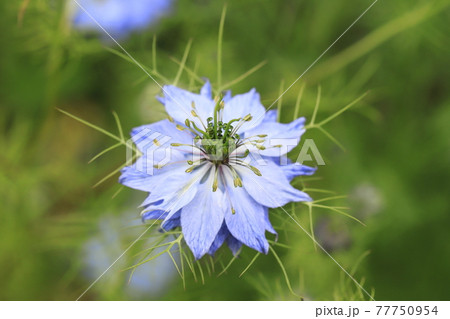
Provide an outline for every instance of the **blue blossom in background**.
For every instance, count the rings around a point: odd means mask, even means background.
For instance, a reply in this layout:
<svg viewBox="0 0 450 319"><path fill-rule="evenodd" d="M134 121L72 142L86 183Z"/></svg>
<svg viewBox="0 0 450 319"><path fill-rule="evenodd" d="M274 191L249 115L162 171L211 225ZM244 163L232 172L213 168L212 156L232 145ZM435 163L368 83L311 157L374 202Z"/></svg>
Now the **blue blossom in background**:
<svg viewBox="0 0 450 319"><path fill-rule="evenodd" d="M150 193L143 204L142 220L162 219L161 228L167 231L180 226L186 242L197 259L208 253L212 255L225 241L233 253L237 254L243 244L266 254L270 248L264 232L276 233L269 220L269 208L279 207L293 201L312 201L307 194L292 187L289 182L297 175L312 175L316 169L295 163L280 165L280 158L295 147L304 131L305 118L300 118L288 124L277 123L276 111L265 112L258 93L253 89L247 93L232 97L230 90L222 97L213 99L211 85L207 82L198 95L173 86L164 86L164 97L158 97L169 115L169 119L132 129L131 138L143 155L132 165L124 168L119 181L126 186Z"/></svg>
<svg viewBox="0 0 450 319"><path fill-rule="evenodd" d="M130 211L128 211L121 215L108 214L102 217L98 222L98 230L84 245L82 252L83 273L86 278L93 281L106 269L110 266L123 251L125 245L135 238L141 233L141 229L137 227L141 222L132 216ZM112 293L119 290L130 298L139 299L147 299L151 296L156 296L162 293L174 277L176 273L170 257L166 255L150 263L146 263L135 269L131 278L129 272L118 272L110 273L106 278L106 291L102 292L99 291L102 295ZM117 261L116 267L124 269L131 263L140 260L127 255L126 259ZM149 245L153 240L152 238L144 239ZM157 249L158 252L163 249ZM174 258L178 258L175 254Z"/></svg>
<svg viewBox="0 0 450 319"><path fill-rule="evenodd" d="M89 15L91 15L111 36L120 38L125 36L134 31L141 30L157 22L159 18L167 14L170 10L172 4L172 0L77 0L80 6L74 2L74 6L76 11L72 21L74 26L79 29L84 30L103 32L97 24ZM81 5L85 10L80 7Z"/></svg>

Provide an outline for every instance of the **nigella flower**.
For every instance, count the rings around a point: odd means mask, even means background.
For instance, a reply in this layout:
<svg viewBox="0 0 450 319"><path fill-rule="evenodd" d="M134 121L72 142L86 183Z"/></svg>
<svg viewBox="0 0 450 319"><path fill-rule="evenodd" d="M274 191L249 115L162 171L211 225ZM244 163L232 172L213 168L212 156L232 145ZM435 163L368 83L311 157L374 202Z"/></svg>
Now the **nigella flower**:
<svg viewBox="0 0 450 319"><path fill-rule="evenodd" d="M97 31L103 34L103 30L97 25L99 24L109 33L114 37L123 37L134 31L143 29L156 22L161 17L168 13L172 4L172 0L77 0L78 3L73 4L76 11L73 17L73 25L77 28L82 30ZM73 2L72 0L67 1Z"/></svg>
<svg viewBox="0 0 450 319"><path fill-rule="evenodd" d="M136 128L131 131L132 139L142 155L134 164L123 169L119 182L129 187L150 193L143 204L142 220L162 219L161 228L167 231L180 226L185 241L197 259L207 253L212 255L225 241L235 255L243 244L263 253L267 253L269 246L265 233L277 234L269 221L269 208L279 207L293 201L312 201L307 194L292 187L289 182L297 175L312 175L316 169L298 164L279 165L279 160L297 144L304 131L305 118L300 118L288 124L281 124L276 121L276 111L265 112L258 93L253 89L247 93L232 97L229 91L222 97L213 99L210 83L206 82L198 95L173 86L164 86L164 97L158 97L169 115L169 119Z"/></svg>

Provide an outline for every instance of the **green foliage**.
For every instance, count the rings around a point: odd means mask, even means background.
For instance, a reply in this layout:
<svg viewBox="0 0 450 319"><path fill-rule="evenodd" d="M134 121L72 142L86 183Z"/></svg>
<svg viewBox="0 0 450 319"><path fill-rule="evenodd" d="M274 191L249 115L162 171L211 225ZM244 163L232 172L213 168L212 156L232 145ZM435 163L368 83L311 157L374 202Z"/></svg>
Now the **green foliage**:
<svg viewBox="0 0 450 319"><path fill-rule="evenodd" d="M306 138L313 138L325 160L315 176L294 179L294 185L314 196L311 204L291 204L271 211L271 219L280 236L272 239L268 257L244 247L238 259L222 248L215 257L194 261L179 232L158 233L149 230L83 298L89 299L240 300L370 300L361 287L377 299L449 299L445 279L450 265L448 231L449 218L448 187L449 129L448 62L449 50L446 33L449 16L448 1L378 2L306 75L279 99L280 94L371 4L315 1L232 0L225 9L223 1L179 1L172 15L153 28L120 42L133 58L115 46L71 29L65 2L37 1L3 1L0 5L0 26L4 31L0 37L0 183L1 223L0 261L1 299L76 299L94 281L86 274L85 243L98 234L103 218L133 211L137 217L139 197L116 183L119 169L123 167L127 133L133 127L166 117L154 96L161 92L150 76L161 85L173 83L197 91L207 76L211 79L216 94L228 88L239 94L254 86L262 95L264 105L278 107L280 122L305 115L309 120ZM160 291L133 298L126 285L142 262L153 266L163 254L171 260L173 276ZM111 264L149 225L140 225L128 230L116 229L120 238L119 253L111 255ZM358 283L345 274L319 246L325 247ZM295 160L300 150L296 149L289 155Z"/></svg>

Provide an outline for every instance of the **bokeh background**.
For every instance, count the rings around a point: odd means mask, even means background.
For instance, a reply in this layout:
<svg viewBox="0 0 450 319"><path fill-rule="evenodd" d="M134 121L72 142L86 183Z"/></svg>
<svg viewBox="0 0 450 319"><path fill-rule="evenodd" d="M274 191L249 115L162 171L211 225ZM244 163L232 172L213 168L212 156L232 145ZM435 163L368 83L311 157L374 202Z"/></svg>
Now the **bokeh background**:
<svg viewBox="0 0 450 319"><path fill-rule="evenodd" d="M314 232L319 242L378 300L448 300L450 275L450 181L450 54L450 1L393 1L379 0L282 99L280 121L292 121L297 96L304 85L299 114L311 119L319 84L322 92L317 119L323 120L364 93L369 92L363 100L324 127L342 144L344 150L317 129L308 130L306 137L313 138L326 162L312 179L293 183L347 197L325 203L349 208L348 213L364 222L366 226L326 208L314 207L311 214ZM123 163L126 151L119 147L88 165L92 156L115 143L110 138L59 112L57 107L117 134L113 111L117 112L126 134L133 127L165 118L164 111L154 97L161 92L158 86L135 65L111 51L119 48L102 33L77 27L74 18L77 10L72 1L17 0L0 2L0 300L74 300L100 275L143 230L137 207L146 194L119 187L116 174L94 188L96 183ZM278 97L281 88L286 88L370 5L372 1L326 0L228 0L223 40L223 82L228 83L262 62L267 62L259 70L231 87L237 94L256 87L267 107ZM84 300L292 300L299 298L290 293L283 270L273 255L260 256L245 274L239 277L255 254L247 248L223 275L217 276L232 257L224 250L217 258L214 271L210 260L204 261L204 274L187 275L185 288L170 259L163 256L138 268L131 280L125 268L136 262L135 254L150 244L144 239L118 262L83 296ZM200 77L208 77L216 84L218 28L225 2L206 0L174 0L163 15L136 27L128 25L119 26L118 41L142 64L155 72L154 55L157 61L157 79L162 84L171 84L176 77L186 47L192 39L186 66ZM327 255L314 247L311 239L280 210L273 210L270 217L281 230L279 241L289 247L276 247L293 290L308 300L353 300L368 299ZM287 207L309 231L310 222L308 207L302 204ZM197 90L202 84L185 70L177 83ZM311 191L315 199L330 197L327 193ZM111 15L111 20L126 14L124 9Z"/></svg>

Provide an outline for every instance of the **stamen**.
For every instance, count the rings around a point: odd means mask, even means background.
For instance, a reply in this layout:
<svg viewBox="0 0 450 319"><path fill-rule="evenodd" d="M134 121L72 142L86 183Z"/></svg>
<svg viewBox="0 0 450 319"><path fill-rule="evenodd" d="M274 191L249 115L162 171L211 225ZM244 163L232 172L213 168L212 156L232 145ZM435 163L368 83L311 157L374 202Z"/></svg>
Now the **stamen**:
<svg viewBox="0 0 450 319"><path fill-rule="evenodd" d="M259 169L240 160L238 160L237 159L236 164L242 165L240 166L244 166L250 169L254 173L258 176L262 176L262 174Z"/></svg>
<svg viewBox="0 0 450 319"><path fill-rule="evenodd" d="M178 124L177 123L176 128L181 131L182 131L186 129L186 128Z"/></svg>
<svg viewBox="0 0 450 319"><path fill-rule="evenodd" d="M200 122L206 131L206 127L204 123L201 118L200 118L195 110L195 104L193 100L191 104L192 108L191 113L194 117L199 119ZM190 122L193 124L194 124L194 122Z"/></svg>
<svg viewBox="0 0 450 319"><path fill-rule="evenodd" d="M192 147L198 149L204 153L206 155L205 151L201 148L195 145L188 144L174 143L169 144L173 147L177 147L184 146Z"/></svg>
<svg viewBox="0 0 450 319"><path fill-rule="evenodd" d="M201 159L195 161L189 160L187 161L188 165L195 165L200 164L208 159L204 158L201 158Z"/></svg>
<svg viewBox="0 0 450 319"><path fill-rule="evenodd" d="M246 158L249 154L250 152L247 148L244 153L244 154L234 156L237 158Z"/></svg>
<svg viewBox="0 0 450 319"><path fill-rule="evenodd" d="M227 199L228 199L231 209L233 216L235 213L235 211L233 207L231 199L229 194L228 189L229 188L225 187L225 194ZM222 169L221 172L220 171L222 178L222 180L225 181L225 177Z"/></svg>
<svg viewBox="0 0 450 319"><path fill-rule="evenodd" d="M243 186L242 181L235 169L230 165L227 165L232 173L233 177L234 187L241 187Z"/></svg>
<svg viewBox="0 0 450 319"><path fill-rule="evenodd" d="M254 142L259 143L264 143L266 141L263 137L268 135L255 135L244 138L240 141L242 142L246 142L239 145L240 146L244 145L245 144ZM255 138L258 137L263 139L256 140L252 140L250 139Z"/></svg>
<svg viewBox="0 0 450 319"><path fill-rule="evenodd" d="M214 180L212 188L213 192L215 192L217 190L218 186L218 171L219 169L217 164L215 167Z"/></svg>
<svg viewBox="0 0 450 319"><path fill-rule="evenodd" d="M258 176L262 176L261 172L256 167L249 165L249 168Z"/></svg>
<svg viewBox="0 0 450 319"><path fill-rule="evenodd" d="M184 160L179 160L181 161L176 161L164 164L160 165L162 164L156 164L152 166L156 169L160 169L167 166L172 165L179 164L184 162ZM206 158L203 158L198 161L199 162L200 162L200 163L207 160ZM195 162L193 162L193 164L197 162L197 161Z"/></svg>
<svg viewBox="0 0 450 319"><path fill-rule="evenodd" d="M154 139L153 142L155 145L159 147L160 145L161 147L161 145L157 139Z"/></svg>
<svg viewBox="0 0 450 319"><path fill-rule="evenodd" d="M186 173L191 173L194 169L196 167L192 166L185 170Z"/></svg>
<svg viewBox="0 0 450 319"><path fill-rule="evenodd" d="M238 130L242 127L242 125L249 121L253 118L251 114L247 114L238 124L234 130L232 131L231 135L232 135L236 134Z"/></svg>
<svg viewBox="0 0 450 319"><path fill-rule="evenodd" d="M191 123L194 124L194 122L192 122L188 119L186 119L185 122L186 127L182 127L181 125L176 125L178 129L182 130L187 129L192 133L194 134L195 138L200 138L199 133L192 128L191 127ZM200 133L204 131L200 130L199 129ZM178 127L178 126L181 127L179 129Z"/></svg>

